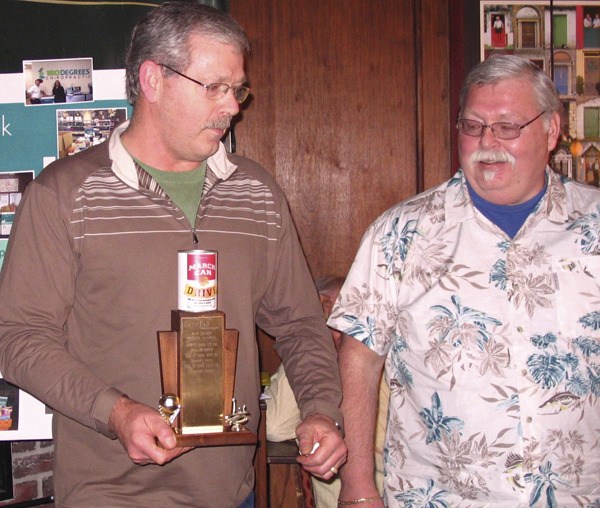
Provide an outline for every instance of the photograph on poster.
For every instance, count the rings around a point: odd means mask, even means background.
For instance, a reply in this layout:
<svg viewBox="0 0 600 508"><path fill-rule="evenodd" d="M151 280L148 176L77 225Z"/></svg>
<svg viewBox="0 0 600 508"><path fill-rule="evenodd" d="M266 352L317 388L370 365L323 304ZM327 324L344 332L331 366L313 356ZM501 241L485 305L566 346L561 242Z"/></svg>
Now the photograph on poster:
<svg viewBox="0 0 600 508"><path fill-rule="evenodd" d="M93 58L77 58L79 59L45 60L23 61L23 74L25 90L25 106L63 103L84 102L93 101Z"/></svg>
<svg viewBox="0 0 600 508"><path fill-rule="evenodd" d="M0 372L0 414L4 414L4 424L0 418L0 441L6 441L52 439L52 412L49 408L26 392L4 380Z"/></svg>
<svg viewBox="0 0 600 508"><path fill-rule="evenodd" d="M105 141L116 127L127 119L127 108L105 108L99 109L57 110L56 114L57 124L57 148L58 158L63 158L81 151Z"/></svg>
<svg viewBox="0 0 600 508"><path fill-rule="evenodd" d="M19 389L15 386L0 378L0 431L18 430L19 416Z"/></svg>
<svg viewBox="0 0 600 508"><path fill-rule="evenodd" d="M566 176L600 188L600 1L556 1L502 2L480 1L480 31L481 39L480 56L482 60L496 53L514 54L530 61L542 68L554 82L563 105L562 124L562 136L550 160L553 169Z"/></svg>
<svg viewBox="0 0 600 508"><path fill-rule="evenodd" d="M35 171L31 170L30 171L12 172L0 172L0 238L7 238L11 230L15 212L27 185L35 178Z"/></svg>

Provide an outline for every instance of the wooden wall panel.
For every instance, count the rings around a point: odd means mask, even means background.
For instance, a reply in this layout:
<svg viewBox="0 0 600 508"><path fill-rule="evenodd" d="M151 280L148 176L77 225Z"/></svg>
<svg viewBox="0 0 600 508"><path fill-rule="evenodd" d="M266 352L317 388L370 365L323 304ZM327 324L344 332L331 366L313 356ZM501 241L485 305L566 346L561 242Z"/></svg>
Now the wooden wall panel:
<svg viewBox="0 0 600 508"><path fill-rule="evenodd" d="M453 126L453 121L450 111L449 46L449 17L446 2L435 0L421 0L420 20L422 53L421 51L421 70L423 98L420 102L422 115L423 129L423 169L424 173L423 184L423 190L434 186L449 178L455 171L457 167L452 167L451 154L451 137Z"/></svg>
<svg viewBox="0 0 600 508"><path fill-rule="evenodd" d="M255 51L247 64L247 75L255 94L236 126L238 152L259 162L272 172L286 193L313 276L347 273L364 231L381 212L418 191L417 165L425 163L436 169L425 181L439 181L448 144L444 112L447 107L447 78L448 59L443 39L447 21L420 19L416 5L427 12L435 10L436 18L445 12L446 1L424 0L382 0L374 3L361 0L230 0L230 11L248 32ZM422 91L430 96L426 109L417 109L417 59L424 61L429 77L422 80ZM418 50L417 32L422 31L434 38ZM423 121L422 138L418 144L418 118ZM431 132L426 124L434 124ZM436 47L441 38L442 48Z"/></svg>

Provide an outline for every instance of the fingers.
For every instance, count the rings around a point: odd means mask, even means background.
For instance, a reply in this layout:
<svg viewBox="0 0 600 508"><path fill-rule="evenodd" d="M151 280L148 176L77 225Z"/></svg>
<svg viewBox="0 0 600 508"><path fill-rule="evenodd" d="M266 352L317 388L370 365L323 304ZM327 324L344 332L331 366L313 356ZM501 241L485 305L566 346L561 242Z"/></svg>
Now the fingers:
<svg viewBox="0 0 600 508"><path fill-rule="evenodd" d="M297 460L305 469L316 477L328 480L334 477L346 460L347 450L341 435L334 422L330 418L319 415L309 415L297 429L300 455Z"/></svg>
<svg viewBox="0 0 600 508"><path fill-rule="evenodd" d="M161 447L157 446L156 447L140 448L138 451L139 454L136 460L132 459L137 465L144 465L153 464L162 465L171 461L180 455L192 449L189 447L178 447L171 450L167 450Z"/></svg>
<svg viewBox="0 0 600 508"><path fill-rule="evenodd" d="M156 410L145 405L131 400L125 397L121 397L114 406L110 416L109 422L132 461L138 465L157 464L162 465L172 460L190 449L188 448L177 447L177 442L172 428L167 424Z"/></svg>
<svg viewBox="0 0 600 508"><path fill-rule="evenodd" d="M166 464L180 455L191 450L193 447L178 447L173 431L168 427L169 434L167 434L170 439L162 440L157 436L152 437L152 433L138 435L139 439L134 439L127 445L126 449L132 461L139 465L155 464L160 465Z"/></svg>
<svg viewBox="0 0 600 508"><path fill-rule="evenodd" d="M308 456L300 456L297 460L303 467L303 468L314 476L325 480L329 480L337 475L341 466L345 463L346 457L345 451L344 453L336 446L333 451L328 451L327 447L319 448L320 453L316 452Z"/></svg>

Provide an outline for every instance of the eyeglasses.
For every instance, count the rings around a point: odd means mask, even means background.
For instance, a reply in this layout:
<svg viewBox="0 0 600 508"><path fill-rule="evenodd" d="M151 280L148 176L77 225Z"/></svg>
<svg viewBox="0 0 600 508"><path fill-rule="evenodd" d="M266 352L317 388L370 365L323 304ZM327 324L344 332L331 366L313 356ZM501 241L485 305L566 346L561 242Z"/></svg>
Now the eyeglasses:
<svg viewBox="0 0 600 508"><path fill-rule="evenodd" d="M458 119L456 126L460 133L474 137L481 137L485 128L490 128L494 136L499 139L506 140L516 139L520 136L521 130L532 123L546 113L546 111L542 111L541 113L531 120L521 125L509 122L498 122L488 125L475 120L465 119Z"/></svg>
<svg viewBox="0 0 600 508"><path fill-rule="evenodd" d="M235 87L230 86L224 83L217 83L205 84L186 75L174 69L167 65L160 63L160 65L180 76L201 86L206 90L206 97L211 100L220 100L227 94L230 89L233 91L233 95L236 101L241 104L247 99L250 93L250 88L244 85L242 85Z"/></svg>

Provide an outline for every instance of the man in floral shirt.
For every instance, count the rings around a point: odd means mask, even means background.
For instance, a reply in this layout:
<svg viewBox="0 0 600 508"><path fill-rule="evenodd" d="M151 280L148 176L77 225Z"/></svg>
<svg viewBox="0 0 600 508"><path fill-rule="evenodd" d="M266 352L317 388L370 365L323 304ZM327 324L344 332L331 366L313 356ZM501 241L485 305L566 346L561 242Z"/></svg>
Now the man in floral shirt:
<svg viewBox="0 0 600 508"><path fill-rule="evenodd" d="M367 231L328 324L346 333L339 356L343 379L348 461L341 471L340 505L412 507L600 507L600 190L565 179L547 168L547 159L559 136L561 103L552 82L537 66L513 56L498 56L481 63L472 70L462 88L458 123L461 169L447 182L385 211ZM373 483L372 439L377 400L377 384L383 365L392 392L384 457L386 471L384 501Z"/></svg>

